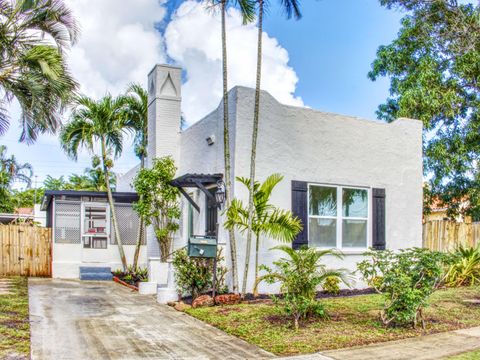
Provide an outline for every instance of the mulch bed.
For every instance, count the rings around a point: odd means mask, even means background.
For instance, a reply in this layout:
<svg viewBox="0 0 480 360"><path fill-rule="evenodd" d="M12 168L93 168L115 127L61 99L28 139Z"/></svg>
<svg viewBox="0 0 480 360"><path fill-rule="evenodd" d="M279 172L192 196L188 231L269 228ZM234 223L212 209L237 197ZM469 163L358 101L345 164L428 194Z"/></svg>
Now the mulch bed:
<svg viewBox="0 0 480 360"><path fill-rule="evenodd" d="M364 289L343 289L337 294L332 294L325 291L321 291L317 292L317 299L332 298L338 298L358 296L360 295L375 294L375 290L372 288L366 288ZM271 304L272 300L271 298L272 294L260 294L256 297L251 293L247 293L243 299L242 303L253 304ZM192 296L187 296L182 298L183 303L191 305L192 303ZM211 295L211 292L206 292L201 295ZM281 298L281 294L277 297Z"/></svg>

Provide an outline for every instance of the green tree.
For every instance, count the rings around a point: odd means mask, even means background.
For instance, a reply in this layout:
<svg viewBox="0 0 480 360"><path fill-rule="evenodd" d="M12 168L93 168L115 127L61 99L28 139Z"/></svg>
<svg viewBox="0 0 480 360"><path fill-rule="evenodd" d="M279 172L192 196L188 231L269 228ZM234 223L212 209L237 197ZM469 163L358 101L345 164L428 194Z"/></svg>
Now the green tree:
<svg viewBox="0 0 480 360"><path fill-rule="evenodd" d="M96 157L96 151L100 150L101 167L102 167L115 235L124 271L128 268L119 229L115 210L110 181L111 169L113 166L113 158L117 158L121 154L123 147L123 136L126 130L122 120L122 113L125 100L124 97L114 98L110 95L108 95L97 101L84 96L77 98L77 104L71 116L71 121L61 128L60 139L63 148L69 157L75 160L77 159L80 148L84 148Z"/></svg>
<svg viewBox="0 0 480 360"><path fill-rule="evenodd" d="M7 156L7 147L3 145L0 145L0 172L4 175L4 179L2 182L3 186L9 187L15 182L20 182L25 183L29 188L31 185L31 178L33 174L33 170L32 166L28 163L19 163L14 155Z"/></svg>
<svg viewBox="0 0 480 360"><path fill-rule="evenodd" d="M11 121L6 106L15 98L20 105L22 112L20 120L22 131L19 141L34 142L39 133L49 132L54 133L61 122L60 114L71 101L77 84L69 73L64 56L64 50L76 41L79 32L77 23L70 11L61 0L17 0L17 1L0 1L0 87L3 93L0 102L0 135L5 134ZM54 41L44 41L46 35Z"/></svg>
<svg viewBox="0 0 480 360"><path fill-rule="evenodd" d="M279 174L271 174L263 183L255 182L253 189L254 211L251 224L253 233L256 241L255 252L255 279L258 279L259 261L259 250L261 235L272 237L274 239L285 242L291 242L302 229L301 221L289 211L277 208L270 203L270 198L275 186L284 178ZM237 228L243 233L248 232L249 220L249 215L248 208L243 204L241 200L234 199L231 205L227 210L227 218L225 225L227 229L233 229ZM250 187L250 179L240 177L236 179L249 189ZM248 269L245 270L244 277L248 277ZM245 290L241 293L245 296Z"/></svg>
<svg viewBox="0 0 480 360"><path fill-rule="evenodd" d="M380 0L383 6L407 11L401 22L401 28L396 39L388 45L379 48L368 77L373 80L383 77L390 77L390 96L385 103L379 106L377 113L378 117L389 122L399 117L417 118L423 121L425 132L424 138L425 172L431 179L429 186L430 199L438 198L449 206L451 214L462 211L460 205L468 200L470 205L465 208L466 214L476 216L480 215L480 176L478 164L480 153L480 110L480 84L480 4L462 3L455 0L424 1L420 0Z"/></svg>
<svg viewBox="0 0 480 360"><path fill-rule="evenodd" d="M258 10L258 27L257 50L256 85L255 89L254 108L252 134L250 169L250 184L249 191L248 212L249 214L246 247L245 267L244 274L248 273L252 240L252 225L254 214L254 191L253 187L255 183L256 150L258 134L260 110L261 73L262 63L262 48L263 26L263 18L268 7L268 0L255 0ZM280 0L281 8L285 11L287 18L291 18L293 16L297 19L301 19L300 5L298 0ZM246 293L247 279L244 275L242 287L242 293Z"/></svg>
<svg viewBox="0 0 480 360"><path fill-rule="evenodd" d="M131 128L135 132L134 147L135 154L140 158L140 171L144 169L147 155L148 141L148 95L146 90L139 84L131 84L127 90L124 114L127 127ZM136 270L142 241L142 236L144 225L144 218L140 215L137 235L137 239L133 262L133 268Z"/></svg>
<svg viewBox="0 0 480 360"><path fill-rule="evenodd" d="M52 177L51 175L47 175L46 179L44 180L43 184L46 190L64 190L66 187L67 182L65 180L64 176L61 176L57 178Z"/></svg>
<svg viewBox="0 0 480 360"><path fill-rule="evenodd" d="M178 220L180 217L180 208L178 200L179 194L179 189L169 184L174 178L177 169L171 156L153 159L153 163L151 168L145 168L138 172L134 180L134 187L139 196L139 200L133 207L144 220L146 225L153 225L154 230L158 243L159 241L161 261L166 262L172 250L172 246L173 234L179 229Z"/></svg>
<svg viewBox="0 0 480 360"><path fill-rule="evenodd" d="M0 212L4 212L9 213L13 212L16 206L11 193L12 185L16 182L25 183L28 188L29 188L31 184L32 168L30 164L26 163L23 164L18 162L14 155L7 156L7 147L3 145L0 145Z"/></svg>

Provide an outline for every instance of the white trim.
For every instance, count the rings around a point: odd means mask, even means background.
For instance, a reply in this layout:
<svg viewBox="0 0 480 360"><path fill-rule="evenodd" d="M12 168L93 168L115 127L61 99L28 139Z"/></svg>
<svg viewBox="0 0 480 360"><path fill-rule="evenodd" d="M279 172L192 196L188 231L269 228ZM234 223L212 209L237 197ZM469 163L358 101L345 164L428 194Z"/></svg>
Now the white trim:
<svg viewBox="0 0 480 360"><path fill-rule="evenodd" d="M311 218L336 220L336 246L335 248L347 254L360 254L367 250L371 246L372 242L371 236L372 212L371 206L372 202L371 198L372 196L372 187L345 185L337 185L326 183L319 183L307 182L307 222L306 226L308 246L313 247L310 243L309 223ZM336 189L337 212L336 216L332 216L310 215L310 188L313 186L332 188ZM358 189L367 191L367 217L343 217L343 189L351 189L355 190ZM353 220L361 220L366 221L366 247L344 247L342 242L343 222L344 219ZM332 249L332 247L326 247L314 246L318 249Z"/></svg>

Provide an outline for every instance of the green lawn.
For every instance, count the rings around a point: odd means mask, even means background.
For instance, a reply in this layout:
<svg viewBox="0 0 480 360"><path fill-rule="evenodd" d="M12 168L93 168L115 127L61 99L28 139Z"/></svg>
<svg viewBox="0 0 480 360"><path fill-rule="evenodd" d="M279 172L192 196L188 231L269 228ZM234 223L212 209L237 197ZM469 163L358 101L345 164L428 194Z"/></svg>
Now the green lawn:
<svg viewBox="0 0 480 360"><path fill-rule="evenodd" d="M476 360L480 359L480 350L475 351L469 352L451 357L448 358L448 360Z"/></svg>
<svg viewBox="0 0 480 360"><path fill-rule="evenodd" d="M29 316L28 303L28 286L26 278L18 277L12 277L13 286L10 295L0 295L0 358L2 359L9 356L16 359L29 358L30 348Z"/></svg>
<svg viewBox="0 0 480 360"><path fill-rule="evenodd" d="M279 355L305 354L330 349L334 349L411 337L480 325L480 306L463 302L464 299L480 298L480 288L462 288L442 290L438 291L432 296L431 305L426 311L427 325L425 333L421 329L403 328L392 328L386 329L379 320L379 312L381 308L382 300L379 295L365 295L347 298L333 298L323 300L328 310L330 316L328 320L313 319L304 324L297 333L292 327L291 320L287 318L272 305L262 304L244 304L231 306L206 308L188 309L187 313L258 346Z"/></svg>

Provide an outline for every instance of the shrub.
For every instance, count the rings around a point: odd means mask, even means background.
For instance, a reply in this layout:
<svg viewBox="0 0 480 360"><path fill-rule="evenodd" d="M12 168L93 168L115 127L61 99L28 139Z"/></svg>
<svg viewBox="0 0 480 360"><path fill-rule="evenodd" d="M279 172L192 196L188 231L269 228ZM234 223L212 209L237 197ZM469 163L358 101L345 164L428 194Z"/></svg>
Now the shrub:
<svg viewBox="0 0 480 360"><path fill-rule="evenodd" d="M325 265L320 262L321 258L327 254L342 258L343 256L338 252L331 250L318 251L315 249L303 247L295 252L291 247L283 245L275 247L272 249L283 251L288 257L282 258L274 263L275 271L266 266L261 266L262 270L266 271L265 275L259 277L256 282L255 287L262 281L272 284L278 281L281 283L281 293L284 295L282 299L274 297L274 301L277 306L282 306L284 312L289 316L293 317L295 329L299 328L299 320L314 315L324 317L326 314L322 303L316 300L317 287L324 283L327 277L332 277L341 280L348 285L346 270L342 269L338 270L328 270Z"/></svg>
<svg viewBox="0 0 480 360"><path fill-rule="evenodd" d="M423 309L428 305L428 298L436 289L442 278L445 254L424 249L413 248L393 252L388 250L378 251L369 251L364 255L370 258L357 264L358 271L362 274L367 283L384 296L384 306L381 313L381 320L387 326L393 324L401 325L412 324L415 328L419 319L424 327Z"/></svg>
<svg viewBox="0 0 480 360"><path fill-rule="evenodd" d="M451 262L447 270L445 278L445 285L451 287L468 286L472 286L480 283L480 245L476 247L466 247L460 246L451 256Z"/></svg>
<svg viewBox="0 0 480 360"><path fill-rule="evenodd" d="M213 259L198 258L190 257L188 255L186 249L181 249L174 252L173 259L173 264L175 271L175 280L178 292L183 295L187 294L192 296L193 299L212 288L213 272ZM217 272L216 293L221 294L229 291L225 283L225 279L227 271L226 267L222 266L221 264L224 260L222 253L222 248L218 248L217 253Z"/></svg>
<svg viewBox="0 0 480 360"><path fill-rule="evenodd" d="M339 283L340 285L340 279L334 276L330 276L325 279L325 280L322 285L323 290L329 294L332 294L336 295L340 293L340 288Z"/></svg>

